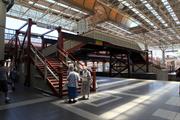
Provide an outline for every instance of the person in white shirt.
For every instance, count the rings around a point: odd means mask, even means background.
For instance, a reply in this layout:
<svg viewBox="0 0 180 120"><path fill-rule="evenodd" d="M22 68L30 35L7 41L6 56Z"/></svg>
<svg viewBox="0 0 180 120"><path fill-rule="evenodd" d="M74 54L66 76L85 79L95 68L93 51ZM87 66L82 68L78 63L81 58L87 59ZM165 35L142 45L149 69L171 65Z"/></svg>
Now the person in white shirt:
<svg viewBox="0 0 180 120"><path fill-rule="evenodd" d="M85 67L84 66L84 70L83 68L81 79L82 77L82 90L81 88L82 94L82 99L89 99L90 90L91 82L92 84L92 79L90 71Z"/></svg>

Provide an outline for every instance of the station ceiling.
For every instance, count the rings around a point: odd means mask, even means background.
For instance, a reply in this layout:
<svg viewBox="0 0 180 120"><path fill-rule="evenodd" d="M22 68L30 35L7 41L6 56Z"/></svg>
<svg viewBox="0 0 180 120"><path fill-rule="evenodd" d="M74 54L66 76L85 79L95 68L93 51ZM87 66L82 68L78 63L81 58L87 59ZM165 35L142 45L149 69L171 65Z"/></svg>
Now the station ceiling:
<svg viewBox="0 0 180 120"><path fill-rule="evenodd" d="M149 46L165 46L177 44L180 44L180 0L16 0L15 4L7 14L8 16L19 19L26 20L29 18L31 18L36 22L45 24L51 26L62 26L63 29L74 32L77 32L77 29L82 29L79 26L84 24L86 26L86 32L93 30L98 30L116 36L122 36L127 38L132 41L139 42L145 44ZM82 32L78 34L83 34Z"/></svg>

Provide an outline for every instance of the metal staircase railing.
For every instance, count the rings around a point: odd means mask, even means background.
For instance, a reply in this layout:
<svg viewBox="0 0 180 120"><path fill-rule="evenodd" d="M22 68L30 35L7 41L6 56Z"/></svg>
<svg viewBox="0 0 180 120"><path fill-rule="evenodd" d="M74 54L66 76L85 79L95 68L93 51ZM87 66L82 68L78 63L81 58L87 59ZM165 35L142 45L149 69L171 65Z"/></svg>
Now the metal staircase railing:
<svg viewBox="0 0 180 120"><path fill-rule="evenodd" d="M77 70L80 74L80 70L81 72L82 70L84 66L84 65L79 62L80 61L73 57L73 56L63 49L59 49L58 52L59 54L59 56L60 62L61 60L63 64L67 66L70 64L73 64L76 69L77 67ZM93 65L92 69L92 73L93 85L93 89L92 87L93 91L96 91L96 69Z"/></svg>
<svg viewBox="0 0 180 120"><path fill-rule="evenodd" d="M56 93L54 94L62 95L60 94L62 91L60 88L62 88L62 84L61 85L60 83L62 83L62 81L62 80L58 78L60 77L56 75L53 71L50 64L48 63L46 58L45 58L41 52L40 52L31 44L30 48L32 55L31 53L31 58L34 62L36 67L37 66L38 68L38 65L42 65L44 70L44 72L42 71L40 71L44 73L42 73L44 80L47 80L51 85L51 86ZM59 82L59 87L59 90L56 89L50 82L50 78L48 78L49 73L53 78L54 79L58 82Z"/></svg>
<svg viewBox="0 0 180 120"><path fill-rule="evenodd" d="M34 57L34 62L36 66L37 64L38 59L39 61L39 62L43 64L45 69L44 74L44 78L47 78L47 71L48 71L53 75L56 80L59 80L58 76L55 75L48 65L47 61L46 63L46 59L32 44L31 47L30 46L32 53L33 53L35 58Z"/></svg>
<svg viewBox="0 0 180 120"><path fill-rule="evenodd" d="M70 54L63 49L59 49L61 50L58 50L59 54L63 56L62 57L65 59L63 61L61 58L61 60L63 63L64 64L67 66L70 64L73 64L74 66L75 67L79 70L77 71L81 71L83 69L84 65L79 62L80 61L75 58Z"/></svg>

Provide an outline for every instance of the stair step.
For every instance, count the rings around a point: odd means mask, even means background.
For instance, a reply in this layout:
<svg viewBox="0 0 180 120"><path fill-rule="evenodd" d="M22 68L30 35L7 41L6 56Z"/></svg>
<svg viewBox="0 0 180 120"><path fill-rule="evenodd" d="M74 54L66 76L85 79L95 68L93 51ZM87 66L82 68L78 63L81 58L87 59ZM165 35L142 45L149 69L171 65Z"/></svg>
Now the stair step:
<svg viewBox="0 0 180 120"><path fill-rule="evenodd" d="M59 85L53 85L54 88L59 88Z"/></svg>
<svg viewBox="0 0 180 120"><path fill-rule="evenodd" d="M55 81L57 82L50 82L54 85L59 85L59 82Z"/></svg>
<svg viewBox="0 0 180 120"><path fill-rule="evenodd" d="M49 80L51 83L55 82L59 82L56 80Z"/></svg>
<svg viewBox="0 0 180 120"><path fill-rule="evenodd" d="M63 81L67 81L67 79L63 79Z"/></svg>
<svg viewBox="0 0 180 120"><path fill-rule="evenodd" d="M55 79L55 77L53 76L47 76L48 79Z"/></svg>

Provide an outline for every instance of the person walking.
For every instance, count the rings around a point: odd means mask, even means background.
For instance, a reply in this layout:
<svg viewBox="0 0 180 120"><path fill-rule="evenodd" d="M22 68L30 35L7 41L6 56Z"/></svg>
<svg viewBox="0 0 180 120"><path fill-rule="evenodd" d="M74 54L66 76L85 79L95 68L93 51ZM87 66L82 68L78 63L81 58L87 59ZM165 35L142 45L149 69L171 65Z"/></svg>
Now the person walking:
<svg viewBox="0 0 180 120"><path fill-rule="evenodd" d="M69 101L67 102L72 103L78 102L74 99L78 96L77 95L78 81L80 81L80 78L79 73L78 73L74 71L74 67L71 63L71 65L69 65L69 73L67 77L67 81L68 81L67 85L68 89L68 95Z"/></svg>
<svg viewBox="0 0 180 120"><path fill-rule="evenodd" d="M7 83L8 75L8 71L7 67L4 66L4 61L1 60L0 63L0 89L3 93L4 91L5 97L5 103L9 103L10 99L8 96L8 81Z"/></svg>
<svg viewBox="0 0 180 120"><path fill-rule="evenodd" d="M84 68L82 72L82 91L81 89L82 93L82 99L85 99L83 100L88 99L89 99L90 89L91 84L92 80L91 74L89 70L85 67Z"/></svg>

